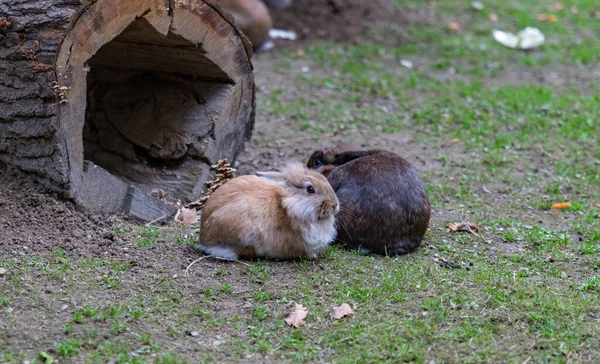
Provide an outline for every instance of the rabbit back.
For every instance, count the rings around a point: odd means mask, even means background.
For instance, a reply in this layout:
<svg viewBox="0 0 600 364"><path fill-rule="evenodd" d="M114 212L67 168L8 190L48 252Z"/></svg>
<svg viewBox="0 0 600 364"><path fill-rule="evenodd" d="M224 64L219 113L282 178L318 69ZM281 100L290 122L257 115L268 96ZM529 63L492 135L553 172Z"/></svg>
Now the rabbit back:
<svg viewBox="0 0 600 364"><path fill-rule="evenodd" d="M357 249L365 253L393 254L402 254L414 251L420 244L428 226L430 215L430 204L426 194L425 188L417 171L408 161L390 152L378 151L350 161L334 168L328 175L328 180L338 196L341 208L338 218L338 234L336 242L349 247Z"/></svg>

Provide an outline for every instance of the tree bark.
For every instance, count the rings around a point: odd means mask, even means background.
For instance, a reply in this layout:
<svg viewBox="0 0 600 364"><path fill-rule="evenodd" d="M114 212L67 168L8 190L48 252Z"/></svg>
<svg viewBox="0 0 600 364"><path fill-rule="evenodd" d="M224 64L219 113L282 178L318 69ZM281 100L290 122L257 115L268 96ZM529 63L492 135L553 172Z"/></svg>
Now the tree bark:
<svg viewBox="0 0 600 364"><path fill-rule="evenodd" d="M152 190L161 189L175 199L192 200L198 197L210 175L210 165L221 159L233 161L250 138L254 120L254 90L250 44L233 24L233 19L212 0L0 0L0 161L34 174L48 188L61 192L81 205L98 212L110 213L124 210L143 219L152 219L173 211L150 197Z"/></svg>

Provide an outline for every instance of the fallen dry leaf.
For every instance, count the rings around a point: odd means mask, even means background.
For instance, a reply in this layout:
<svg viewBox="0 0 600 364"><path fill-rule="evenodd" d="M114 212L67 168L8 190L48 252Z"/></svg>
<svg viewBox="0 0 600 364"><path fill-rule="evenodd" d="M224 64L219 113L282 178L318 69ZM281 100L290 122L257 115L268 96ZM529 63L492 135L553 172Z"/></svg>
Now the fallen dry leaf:
<svg viewBox="0 0 600 364"><path fill-rule="evenodd" d="M298 49L296 52L296 53L299 57L303 57L305 54L304 50L301 48L302 49Z"/></svg>
<svg viewBox="0 0 600 364"><path fill-rule="evenodd" d="M571 207L571 203L569 202L564 202L562 203L557 203L552 205L552 209L562 209L566 208Z"/></svg>
<svg viewBox="0 0 600 364"><path fill-rule="evenodd" d="M347 303L343 303L342 305L338 307L334 307L330 315L331 318L340 319L353 313L352 309Z"/></svg>
<svg viewBox="0 0 600 364"><path fill-rule="evenodd" d="M305 324L304 320L307 316L308 312L308 309L304 307L300 304L295 304L295 309L288 316L285 320L286 323L290 326L297 328Z"/></svg>
<svg viewBox="0 0 600 364"><path fill-rule="evenodd" d="M543 22L557 22L558 18L556 15L548 14L540 14L537 16L538 20L539 20Z"/></svg>
<svg viewBox="0 0 600 364"><path fill-rule="evenodd" d="M5 268L0 268L0 276L4 275L7 271Z"/></svg>
<svg viewBox="0 0 600 364"><path fill-rule="evenodd" d="M184 226L188 226L199 221L198 215L195 209L182 207L178 211L174 219L179 222Z"/></svg>
<svg viewBox="0 0 600 364"><path fill-rule="evenodd" d="M449 29L455 31L461 30L460 29L461 27L459 23L456 22L452 22L448 24Z"/></svg>
<svg viewBox="0 0 600 364"><path fill-rule="evenodd" d="M476 223L470 222L462 222L460 223L452 223L448 225L448 227L447 232L454 231L454 232L463 231L468 231L466 232L475 231L479 231L479 227Z"/></svg>

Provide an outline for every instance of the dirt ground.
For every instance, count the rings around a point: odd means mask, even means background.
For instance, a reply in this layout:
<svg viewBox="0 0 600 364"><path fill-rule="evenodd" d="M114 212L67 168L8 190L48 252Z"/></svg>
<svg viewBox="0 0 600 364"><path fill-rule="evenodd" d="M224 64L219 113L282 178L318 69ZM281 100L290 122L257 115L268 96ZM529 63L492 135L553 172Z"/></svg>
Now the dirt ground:
<svg viewBox="0 0 600 364"><path fill-rule="evenodd" d="M338 42L358 43L370 29L374 29L378 23L390 24L395 23L400 27L407 23L408 19L388 1L382 0L369 1L351 0L298 0L293 2L290 8L272 11L274 22L274 27L287 30L292 30L296 32L300 41L292 43L280 42L280 46L297 47L308 42L323 39L327 39ZM399 42L402 38L397 34L395 41Z"/></svg>
<svg viewBox="0 0 600 364"><path fill-rule="evenodd" d="M519 219L527 228L539 227L567 228L584 213L564 216L555 211L530 208L525 196L533 188L519 190L517 181L533 171L549 179L548 165L561 156L539 148L523 149L516 158L528 159L527 170L516 163L495 181L477 185L477 190L461 191L459 180L487 162L487 151L469 149L465 144L449 138L426 140L422 125L406 126L403 130L383 133L376 127L345 131L313 132L320 127L329 128L328 121L312 120L309 129L298 129L299 121L285 112L275 112L272 105L306 99L317 105L335 91L296 80L304 76L325 77L333 70L312 59L287 55L290 50L310 50L310 45L321 38L341 43L363 44L364 39L379 39L381 44L401 44L406 38L406 30L414 24L430 24L437 17L427 8L399 12L388 2L329 0L296 0L291 10L274 12L276 28L297 30L301 40L296 43L280 42L277 51L254 56L258 103L255 133L234 166L243 174L279 168L286 160L307 160L313 150L343 142L393 151L407 158L425 176L426 184L450 186L460 191L442 194L447 201L435 202L430 227L435 235L428 235L419 253L392 259L361 256L335 249L316 262L225 262L200 259L190 270L190 276L185 276L186 268L201 256L191 247L196 235L195 228L184 228L172 221L159 222L151 226L137 224L122 216L99 216L88 213L35 184L32 177L6 166L0 166L0 266L10 267L0 278L0 287L11 290L9 295L0 295L0 363L39 359L42 351L65 362L140 362L144 358L163 363L177 363L189 360L262 362L295 361L329 361L346 352L318 342L309 348L302 345L336 325L320 319L303 334L290 334L284 339L266 332L286 332L281 319L294 301L309 300L313 305L312 317L327 313L316 306L353 299L374 318L381 314L382 320L373 324L376 337L380 331L397 338L409 334L384 325L392 315L406 315L411 323L437 311L433 303L423 303L433 292L444 293L449 272L431 273L435 258L455 254L461 266L495 266L504 254L527 260L527 243L520 239L502 238L503 232L489 232L490 239L473 236L453 240L445 234L446 223L477 215L482 220ZM506 84L553 84L562 89L585 81L586 69L549 66L536 69L514 67L485 79L485 85L496 88ZM338 280L348 286L369 278L369 269L382 276L399 268L411 275L397 279L411 286L405 291L416 295L397 299L403 306L387 304L384 311L369 306L370 297L360 289L343 291L335 287ZM532 349L556 351L559 344L530 337L526 321L538 325L535 316L520 317L496 306L481 313L489 321L521 332L523 339L514 333L497 341L490 355L511 351L511 345L523 341ZM561 255L553 251L540 257L534 264L554 264L551 275L580 281L594 274L590 264L571 253ZM358 100L359 107L387 110L401 107L402 99L374 96ZM350 332L331 340L351 347L359 345L364 328L359 321L352 321ZM474 302L451 303L458 316L471 315L470 306L485 306L495 292L488 290ZM434 81L468 81L468 77L443 70L423 70L423 79ZM477 334L461 341L461 348L441 360L454 361L464 357L476 362L486 357L470 357L471 342ZM517 284L517 278L531 267L508 273L499 290ZM402 360L436 359L428 350L418 355L407 349ZM583 362L600 358L595 348L579 350ZM433 284L429 274L440 274L440 285L425 293L418 290ZM545 280L531 273L533 282L522 295L537 289ZM590 234L571 228L572 240L580 242ZM308 353L306 357L283 356L278 351L288 348L289 352ZM423 54L412 59L422 65L435 62ZM383 26L390 30L384 40L373 30ZM407 91L415 99L430 97L426 92ZM406 77L408 69L390 66L390 70ZM512 203L529 206L519 209L496 207ZM585 318L598 321L600 312L592 311ZM476 287L461 277L459 287ZM465 197L482 202L472 209ZM440 318L440 332L451 328ZM586 78L597 80L597 73ZM551 192L540 192L541 199Z"/></svg>

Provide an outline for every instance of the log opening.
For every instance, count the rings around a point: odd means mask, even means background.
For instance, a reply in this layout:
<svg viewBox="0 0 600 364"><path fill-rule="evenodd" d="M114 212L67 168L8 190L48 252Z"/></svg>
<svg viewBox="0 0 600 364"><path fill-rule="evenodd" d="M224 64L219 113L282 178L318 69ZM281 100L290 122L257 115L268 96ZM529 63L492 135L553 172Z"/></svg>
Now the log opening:
<svg viewBox="0 0 600 364"><path fill-rule="evenodd" d="M86 121L83 130L84 158L105 169L112 174L149 192L155 189L162 189L174 198L184 200L193 199L202 185L198 186L206 166L211 162L204 152L208 143L215 142L215 123L219 118L219 112L226 106L233 82L224 72L205 57L201 48L172 33L164 36L159 33L144 19L139 19L113 40L101 47L97 53L88 60Z"/></svg>
<svg viewBox="0 0 600 364"><path fill-rule="evenodd" d="M0 88L13 88L18 91L0 95L0 162L11 164L33 174L46 186L65 195L87 209L102 213L124 212L144 220L151 220L174 213L173 208L151 196L152 189L162 189L175 199L193 200L202 193L204 181L211 179L210 165L223 158L233 162L253 130L255 101L250 44L234 25L231 17L213 0L96 0L88 2L39 2L35 0L22 0L15 3L0 3L0 13L4 14L0 35L5 41L0 43Z"/></svg>

